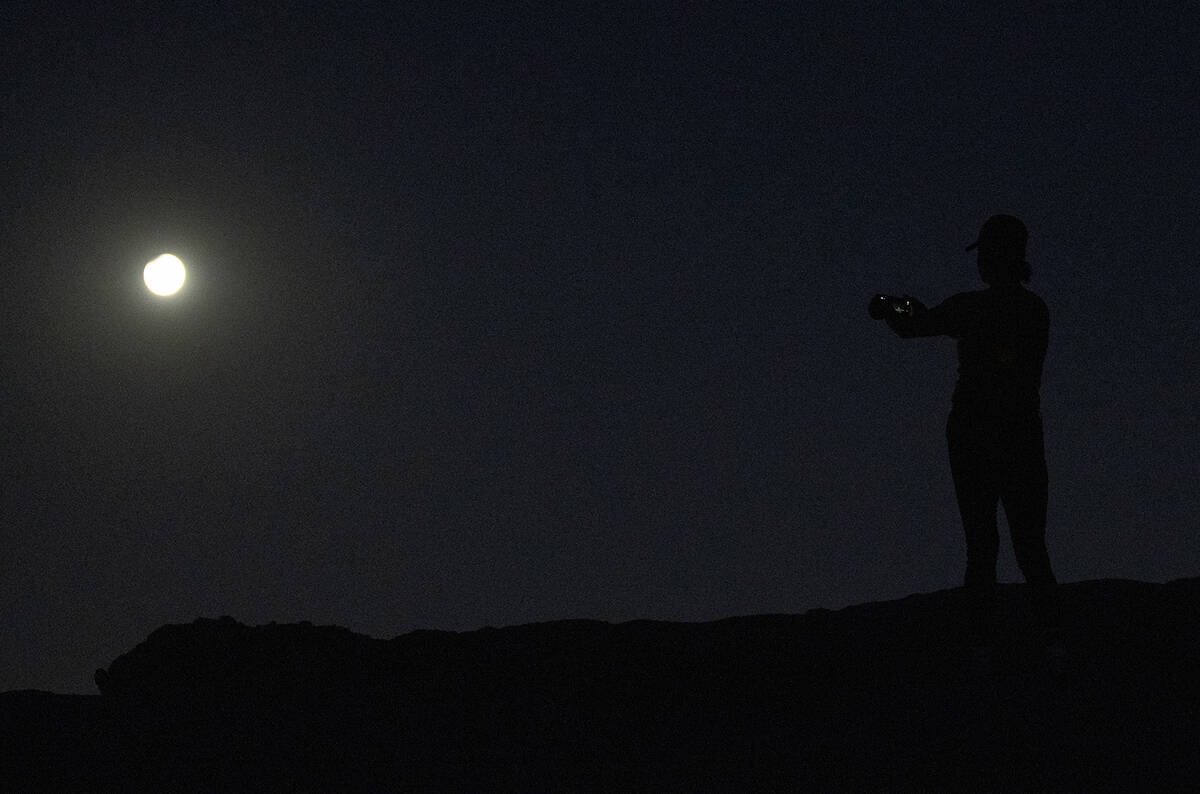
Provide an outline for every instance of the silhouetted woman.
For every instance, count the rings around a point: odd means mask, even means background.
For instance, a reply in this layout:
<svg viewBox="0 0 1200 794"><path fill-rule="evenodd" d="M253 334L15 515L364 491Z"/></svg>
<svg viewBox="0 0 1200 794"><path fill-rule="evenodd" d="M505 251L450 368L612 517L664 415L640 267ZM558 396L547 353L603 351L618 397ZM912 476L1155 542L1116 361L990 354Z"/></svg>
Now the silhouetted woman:
<svg viewBox="0 0 1200 794"><path fill-rule="evenodd" d="M1045 301L1021 285L1030 280L1030 266L1025 260L1027 229L1021 221L1009 215L994 215L984 223L977 241L966 249L977 251L978 272L988 288L954 295L930 310L912 299L910 313L887 312L887 323L903 338L944 335L957 339L959 367L947 429L950 463L967 545L965 583L971 604L970 627L974 642L988 643L991 638L998 550L997 505L1003 503L1018 564L1030 588L1035 617L1041 629L1050 635L1060 622L1057 586L1045 545L1048 482L1040 410L1040 381L1048 341L1049 315Z"/></svg>

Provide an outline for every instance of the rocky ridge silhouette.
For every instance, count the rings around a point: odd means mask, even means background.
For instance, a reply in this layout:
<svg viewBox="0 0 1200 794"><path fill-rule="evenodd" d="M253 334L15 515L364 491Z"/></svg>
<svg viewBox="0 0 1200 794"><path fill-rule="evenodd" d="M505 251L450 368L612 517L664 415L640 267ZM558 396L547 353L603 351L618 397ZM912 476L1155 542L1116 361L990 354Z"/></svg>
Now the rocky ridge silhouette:
<svg viewBox="0 0 1200 794"><path fill-rule="evenodd" d="M704 790L1053 790L1192 789L1200 780L1200 578L1161 584L1108 580L1064 585L1067 663L1054 666L1029 630L1024 588L1002 585L1000 640L991 669L979 669L961 638L963 591L950 590L839 610L729 618L709 623L563 621L466 632L418 631L385 641L310 623L248 627L228 617L164 626L96 675L99 696L71 696L33 691L0 693L0 782L5 790L107 791Z"/></svg>

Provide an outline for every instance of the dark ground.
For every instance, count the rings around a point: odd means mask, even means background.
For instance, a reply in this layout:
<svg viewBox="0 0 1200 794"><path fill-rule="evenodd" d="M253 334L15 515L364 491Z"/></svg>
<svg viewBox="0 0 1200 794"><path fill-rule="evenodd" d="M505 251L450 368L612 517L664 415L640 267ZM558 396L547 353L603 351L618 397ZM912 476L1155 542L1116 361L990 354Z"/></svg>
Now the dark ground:
<svg viewBox="0 0 1200 794"><path fill-rule="evenodd" d="M1002 587L1002 642L992 671L978 669L957 639L962 593L954 590L830 611L731 618L711 623L566 621L460 633L421 631L384 641L309 623L247 627L228 618L165 626L96 675L101 696L70 696L30 690L0 693L0 775L6 791L882 790L1053 791L1193 790L1200 780L1199 578L1162 584L1109 580L1065 585L1067 661L1060 671L1026 631L1025 590L1016 584Z"/></svg>

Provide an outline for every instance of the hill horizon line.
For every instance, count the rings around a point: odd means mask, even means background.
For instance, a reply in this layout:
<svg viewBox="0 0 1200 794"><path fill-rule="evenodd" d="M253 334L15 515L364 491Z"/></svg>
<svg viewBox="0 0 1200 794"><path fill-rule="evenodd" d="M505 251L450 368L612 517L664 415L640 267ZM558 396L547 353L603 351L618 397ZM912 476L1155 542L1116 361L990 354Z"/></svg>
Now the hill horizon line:
<svg viewBox="0 0 1200 794"><path fill-rule="evenodd" d="M163 626L95 675L100 695L59 695L32 689L0 693L0 780L19 788L68 791L209 790L381 791L420 788L455 791L582 790L1132 790L1153 783L1163 790L1183 790L1200 778L1200 679L1200 576L1163 583L1105 579L1063 584L1065 664L1052 664L1042 637L1033 630L1024 584L1000 585L994 654L983 664L964 639L965 592L957 588L799 614L758 614L702 622L561 620L458 632L421 629L385 640L308 622L246 626L228 616Z"/></svg>

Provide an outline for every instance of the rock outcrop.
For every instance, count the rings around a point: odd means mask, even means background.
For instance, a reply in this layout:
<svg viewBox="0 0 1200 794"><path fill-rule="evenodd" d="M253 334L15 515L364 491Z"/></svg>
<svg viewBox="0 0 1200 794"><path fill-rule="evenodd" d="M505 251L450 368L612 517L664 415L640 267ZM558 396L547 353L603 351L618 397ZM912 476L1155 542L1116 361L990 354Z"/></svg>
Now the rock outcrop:
<svg viewBox="0 0 1200 794"><path fill-rule="evenodd" d="M710 623L564 621L461 633L420 631L385 641L313 624L245 626L229 618L162 627L96 675L99 697L15 691L0 695L0 779L10 790L175 791L620 790L1053 790L1186 789L1200 782L1200 579L1161 584L1113 580L1066 585L1066 664L1050 664L1040 642L1028 632L1023 588L1002 586L1002 640L987 670L958 642L962 591L947 591L840 610L733 618Z"/></svg>

